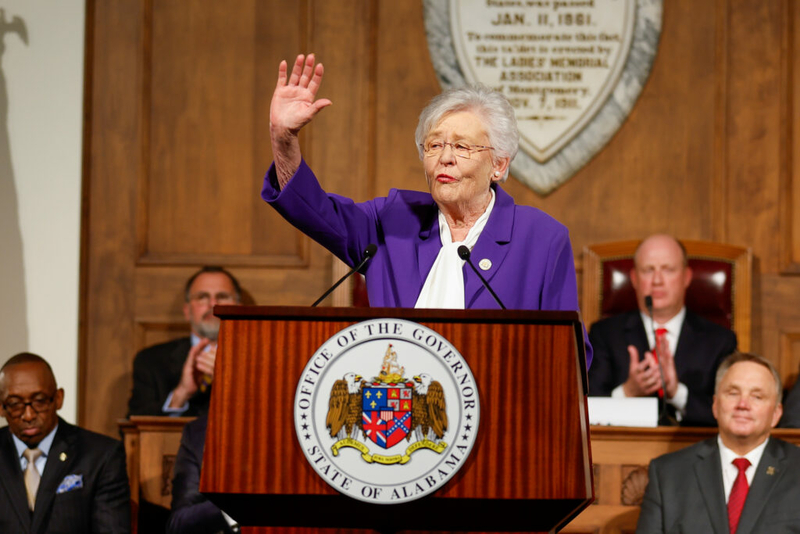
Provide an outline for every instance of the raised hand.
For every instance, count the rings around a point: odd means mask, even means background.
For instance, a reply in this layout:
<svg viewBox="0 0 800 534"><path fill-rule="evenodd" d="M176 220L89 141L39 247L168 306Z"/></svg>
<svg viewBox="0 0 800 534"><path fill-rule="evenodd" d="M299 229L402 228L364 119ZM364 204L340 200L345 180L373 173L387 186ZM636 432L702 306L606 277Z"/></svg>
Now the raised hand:
<svg viewBox="0 0 800 534"><path fill-rule="evenodd" d="M302 157L298 137L299 130L311 121L320 110L332 104L328 99L315 99L321 83L325 67L320 63L315 65L315 58L312 53L307 56L299 55L295 60L291 74L287 78L287 64L285 60L280 63L277 83L270 106L270 133L277 176L280 187L283 188L299 167Z"/></svg>
<svg viewBox="0 0 800 534"><path fill-rule="evenodd" d="M287 135L297 135L300 129L314 118L321 109L332 104L331 100L325 99L316 100L316 95L321 83L325 69L321 63L315 65L315 57L313 53L307 56L301 55L297 56L290 75L287 80L287 64L285 60L280 63L277 83L270 106L270 119L271 133L280 137Z"/></svg>
<svg viewBox="0 0 800 534"><path fill-rule="evenodd" d="M669 342L664 335L657 347L657 351L660 363L663 370L664 376L665 393L667 399L672 399L677 392L679 382L675 365L674 356L671 352L669 346Z"/></svg>
<svg viewBox="0 0 800 534"><path fill-rule="evenodd" d="M211 342L207 339L200 339L202 340L191 348L183 366L180 382L173 391L170 407L175 408L179 408L185 404L198 390L202 375L197 369L197 361L199 356Z"/></svg>

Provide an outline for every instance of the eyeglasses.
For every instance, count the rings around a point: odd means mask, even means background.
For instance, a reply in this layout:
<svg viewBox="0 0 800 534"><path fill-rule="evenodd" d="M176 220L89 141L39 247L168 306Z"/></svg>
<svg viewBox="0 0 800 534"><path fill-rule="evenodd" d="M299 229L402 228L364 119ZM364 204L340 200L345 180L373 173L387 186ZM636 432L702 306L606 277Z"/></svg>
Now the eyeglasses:
<svg viewBox="0 0 800 534"><path fill-rule="evenodd" d="M471 154L487 150L494 150L494 147L478 145L471 145L461 142L450 143L439 140L431 140L420 146L426 157L432 157L440 155L446 146L450 146L456 156L465 159L471 159Z"/></svg>
<svg viewBox="0 0 800 534"><path fill-rule="evenodd" d="M17 398L7 399L3 406L3 407L7 414L15 418L22 416L28 405L37 413L47 410L53 402L55 395L48 397L42 396L34 398L32 401L24 402L20 399Z"/></svg>
<svg viewBox="0 0 800 534"><path fill-rule="evenodd" d="M213 295L215 302L221 304L230 304L236 302L235 296L225 292L220 292ZM210 304L212 295L207 292L199 292L201 293L196 293L189 296L189 300L195 302L205 304Z"/></svg>

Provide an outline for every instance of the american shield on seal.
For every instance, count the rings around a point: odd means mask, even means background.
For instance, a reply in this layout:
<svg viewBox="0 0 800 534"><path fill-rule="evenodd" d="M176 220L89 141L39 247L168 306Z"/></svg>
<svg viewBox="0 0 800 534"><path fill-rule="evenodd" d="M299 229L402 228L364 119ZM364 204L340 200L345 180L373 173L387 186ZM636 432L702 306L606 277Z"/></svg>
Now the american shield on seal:
<svg viewBox="0 0 800 534"><path fill-rule="evenodd" d="M364 387L362 394L362 409L363 429L367 437L374 443L385 449L389 448L406 438L411 429L412 401L412 394L413 382L403 384L391 385L372 384Z"/></svg>

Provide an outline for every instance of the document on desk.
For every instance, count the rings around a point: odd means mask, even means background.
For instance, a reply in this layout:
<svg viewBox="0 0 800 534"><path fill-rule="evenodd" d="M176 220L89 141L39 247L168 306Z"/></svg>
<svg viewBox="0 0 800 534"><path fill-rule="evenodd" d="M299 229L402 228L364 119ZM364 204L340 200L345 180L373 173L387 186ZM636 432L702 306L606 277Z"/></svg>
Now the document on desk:
<svg viewBox="0 0 800 534"><path fill-rule="evenodd" d="M589 397L588 401L590 425L640 427L657 427L658 419L658 399L654 397L619 398L603 397Z"/></svg>

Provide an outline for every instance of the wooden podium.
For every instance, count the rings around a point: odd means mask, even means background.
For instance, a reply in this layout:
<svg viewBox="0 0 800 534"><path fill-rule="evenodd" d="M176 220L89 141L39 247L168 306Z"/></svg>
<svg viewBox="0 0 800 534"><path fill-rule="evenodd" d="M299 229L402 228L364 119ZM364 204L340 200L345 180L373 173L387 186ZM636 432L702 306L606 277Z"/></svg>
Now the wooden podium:
<svg viewBox="0 0 800 534"><path fill-rule="evenodd" d="M475 531L556 531L564 526L592 502L593 491L586 395L586 370L582 329L578 312L558 312L325 308L216 306L215 313L222 319L200 490L243 525L360 528L383 531L416 530ZM343 496L329 486L308 464L295 434L293 418L295 391L307 361L332 335L356 323L377 318L402 319L419 323L449 340L467 360L478 385L481 409L480 431L473 451L461 471L434 495L404 504L376 505Z"/></svg>

